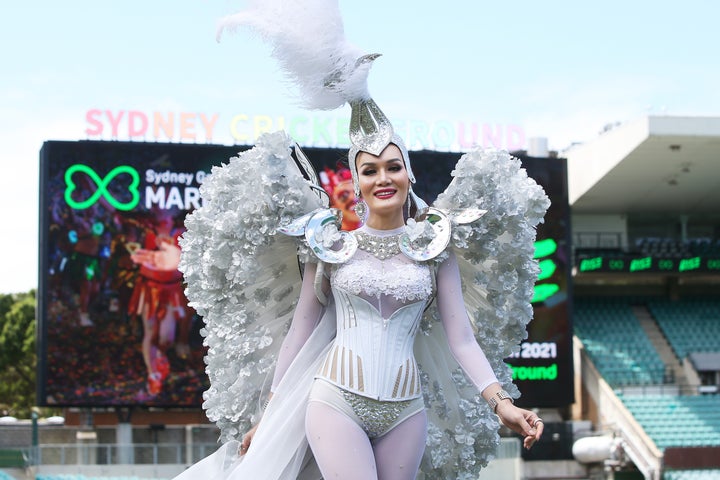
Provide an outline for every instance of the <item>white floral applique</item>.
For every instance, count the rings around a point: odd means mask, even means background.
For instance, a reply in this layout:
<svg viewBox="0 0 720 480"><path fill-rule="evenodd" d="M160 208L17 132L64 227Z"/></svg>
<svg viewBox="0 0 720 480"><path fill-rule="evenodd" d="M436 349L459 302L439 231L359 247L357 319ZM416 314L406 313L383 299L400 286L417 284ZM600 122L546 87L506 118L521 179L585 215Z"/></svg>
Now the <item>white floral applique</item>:
<svg viewBox="0 0 720 480"><path fill-rule="evenodd" d="M334 271L332 279L333 284L352 294L370 297L378 297L384 295L392 296L396 300L403 303L417 301L429 297L432 293L432 282L430 270L428 266L414 262L402 261L395 258L386 260L383 268L379 265L381 261L370 255L356 254L354 258L339 267Z"/></svg>
<svg viewBox="0 0 720 480"><path fill-rule="evenodd" d="M434 238L435 234L429 222L423 221L417 222L414 218L409 218L406 223L405 230L411 242L415 242L417 241L421 242L425 241L429 243Z"/></svg>
<svg viewBox="0 0 720 480"><path fill-rule="evenodd" d="M318 240L322 243L323 247L330 249L332 246L342 238L340 232L335 224L331 224L323 227L317 234Z"/></svg>

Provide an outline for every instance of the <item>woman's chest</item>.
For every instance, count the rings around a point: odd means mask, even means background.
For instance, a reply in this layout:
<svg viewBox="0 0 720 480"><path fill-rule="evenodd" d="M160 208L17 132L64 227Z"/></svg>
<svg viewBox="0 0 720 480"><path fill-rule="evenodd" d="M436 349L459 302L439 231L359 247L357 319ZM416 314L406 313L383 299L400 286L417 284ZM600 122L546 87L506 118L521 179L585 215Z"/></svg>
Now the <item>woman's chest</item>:
<svg viewBox="0 0 720 480"><path fill-rule="evenodd" d="M333 285L355 295L376 298L383 296L388 296L401 303L413 302L430 297L433 291L432 272L429 266L411 261L402 255L383 260L379 260L371 255L365 255L361 254L355 256L347 262L338 266L332 273L331 280Z"/></svg>

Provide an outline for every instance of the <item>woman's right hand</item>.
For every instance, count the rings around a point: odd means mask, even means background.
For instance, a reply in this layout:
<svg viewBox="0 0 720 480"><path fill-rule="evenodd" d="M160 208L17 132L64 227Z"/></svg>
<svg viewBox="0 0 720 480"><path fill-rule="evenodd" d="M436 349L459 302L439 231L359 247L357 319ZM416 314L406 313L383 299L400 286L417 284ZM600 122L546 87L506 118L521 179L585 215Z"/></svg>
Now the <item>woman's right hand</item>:
<svg viewBox="0 0 720 480"><path fill-rule="evenodd" d="M241 444L239 448L239 454L242 455L246 454L250 446L259 424L252 428L243 436Z"/></svg>

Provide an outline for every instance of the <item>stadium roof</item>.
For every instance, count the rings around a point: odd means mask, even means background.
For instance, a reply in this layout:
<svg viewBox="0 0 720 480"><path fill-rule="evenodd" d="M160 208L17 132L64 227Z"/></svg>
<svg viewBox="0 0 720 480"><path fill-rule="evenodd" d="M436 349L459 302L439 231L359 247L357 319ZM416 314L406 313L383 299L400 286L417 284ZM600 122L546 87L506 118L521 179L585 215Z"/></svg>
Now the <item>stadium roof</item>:
<svg viewBox="0 0 720 480"><path fill-rule="evenodd" d="M692 117L648 116L634 122L614 126L592 141L574 146L562 153L568 160L569 201L574 213L632 214L720 214L720 117Z"/></svg>

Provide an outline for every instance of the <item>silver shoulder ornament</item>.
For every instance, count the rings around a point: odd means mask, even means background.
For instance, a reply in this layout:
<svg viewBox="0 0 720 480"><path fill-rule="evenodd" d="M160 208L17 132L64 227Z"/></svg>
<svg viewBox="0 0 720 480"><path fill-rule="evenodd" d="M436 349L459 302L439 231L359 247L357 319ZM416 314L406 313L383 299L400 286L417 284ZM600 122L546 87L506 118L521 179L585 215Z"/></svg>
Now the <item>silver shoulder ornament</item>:
<svg viewBox="0 0 720 480"><path fill-rule="evenodd" d="M469 224L479 219L487 211L476 208L457 210L445 210L429 207L423 217L416 219L412 218L408 219L404 232L397 237L397 249L411 259L418 262L426 262L432 260L443 261L443 254L449 245L453 226ZM334 208L320 208L278 227L279 232L289 236L302 237L311 251L320 261L333 264L344 263L352 257L358 248L358 234L339 230L342 219L342 212Z"/></svg>
<svg viewBox="0 0 720 480"><path fill-rule="evenodd" d="M420 219L408 219L405 231L399 238L400 250L408 257L419 262L424 262L432 260L442 261L446 257L442 255L448 246L452 235L452 228L456 225L469 224L479 219L487 211L474 208L459 210L446 210L430 207Z"/></svg>
<svg viewBox="0 0 720 480"><path fill-rule="evenodd" d="M357 240L350 232L338 230L342 220L342 212L335 208L320 208L278 227L278 231L286 235L297 237L303 237L311 251L320 261L334 264L343 263L350 259L358 248Z"/></svg>

